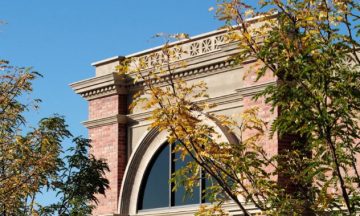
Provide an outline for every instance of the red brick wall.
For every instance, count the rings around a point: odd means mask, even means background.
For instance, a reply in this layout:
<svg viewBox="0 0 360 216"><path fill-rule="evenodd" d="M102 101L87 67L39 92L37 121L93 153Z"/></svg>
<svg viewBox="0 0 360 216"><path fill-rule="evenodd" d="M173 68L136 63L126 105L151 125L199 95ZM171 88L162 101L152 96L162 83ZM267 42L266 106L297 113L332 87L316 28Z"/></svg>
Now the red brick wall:
<svg viewBox="0 0 360 216"><path fill-rule="evenodd" d="M92 141L92 145L93 147L91 151L97 158L102 158L106 159L110 169L106 176L110 184L110 189L106 191L106 197L98 195L99 203L97 207L94 211L94 215L108 215L117 213L118 201L122 178L125 170L127 157L126 159L127 152L126 147L126 125L124 124L113 123L113 124L94 127L89 129L89 136ZM99 119L112 116L119 114L126 114L126 95L115 95L112 96L96 99L89 101L89 120Z"/></svg>
<svg viewBox="0 0 360 216"><path fill-rule="evenodd" d="M258 107L258 117L264 121L268 123L268 127L270 127L271 123L277 116L277 112L271 112L271 106L266 104L264 98L259 98L256 102L253 98L254 93L250 95L245 95L243 98L243 110L249 109L254 107ZM257 76L255 72L257 67L253 66L248 70L252 72L245 72L243 83L242 87L248 87L255 86L261 84L267 83L274 82L276 79L270 71L265 74L260 80L256 81ZM268 133L264 139L262 143L264 149L270 157L278 153L278 139L276 133L270 140L270 134ZM249 131L245 131L243 135L245 139L251 136L253 132ZM272 171L270 167L266 169L270 172Z"/></svg>
<svg viewBox="0 0 360 216"><path fill-rule="evenodd" d="M280 113L278 109L274 110L274 112L271 112L271 106L266 104L265 103L265 98L260 98L256 101L252 99L252 95L250 96L244 96L243 100L243 104L244 110L255 106L259 108L259 113L258 117L263 120L269 123L268 126L270 130L271 123ZM263 149L267 152L269 156L280 154L290 148L295 136L289 136L291 135L281 137L281 138L274 134L271 140L268 135L268 139L263 140ZM248 87L252 86L276 81L275 77L271 71L267 71L265 75L260 79L256 82L257 74L254 72L262 65L256 64L250 67L250 72L246 73L244 78L243 85L244 87ZM280 172L277 177L276 176L278 183L288 189L289 192L294 191L294 186L289 180L289 176L284 175ZM251 132L247 132L244 136L251 136ZM273 171L270 166L266 171Z"/></svg>
<svg viewBox="0 0 360 216"><path fill-rule="evenodd" d="M119 108L118 110L119 104L119 97L118 95L114 95L112 96L96 99L89 101L89 120L91 120L98 119L115 115L119 113Z"/></svg>

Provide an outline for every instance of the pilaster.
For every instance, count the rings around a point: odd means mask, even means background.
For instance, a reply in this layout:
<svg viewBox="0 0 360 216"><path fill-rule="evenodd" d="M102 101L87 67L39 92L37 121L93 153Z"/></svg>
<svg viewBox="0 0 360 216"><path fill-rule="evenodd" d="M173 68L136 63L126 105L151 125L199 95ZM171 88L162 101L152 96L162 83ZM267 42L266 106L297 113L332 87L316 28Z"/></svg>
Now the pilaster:
<svg viewBox="0 0 360 216"><path fill-rule="evenodd" d="M115 58L94 65L97 70L96 77L71 84L74 91L82 96L88 101L89 107L89 119L82 123L88 128L89 136L92 146L91 152L97 158L102 158L106 159L110 169L106 176L110 184L110 189L106 191L106 198L102 195L98 196L99 203L95 210L93 211L94 215L116 215L118 211L119 192L127 161L127 153L126 130L127 118L126 116L128 108L127 101L127 85L125 80L114 71L119 58Z"/></svg>

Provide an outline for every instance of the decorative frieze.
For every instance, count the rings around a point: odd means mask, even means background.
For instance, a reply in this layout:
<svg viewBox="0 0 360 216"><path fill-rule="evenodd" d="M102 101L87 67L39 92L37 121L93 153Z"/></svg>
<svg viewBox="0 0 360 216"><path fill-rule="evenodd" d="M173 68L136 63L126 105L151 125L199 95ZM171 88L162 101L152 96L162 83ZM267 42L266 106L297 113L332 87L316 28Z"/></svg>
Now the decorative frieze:
<svg viewBox="0 0 360 216"><path fill-rule="evenodd" d="M168 52L173 54L171 60L170 58L170 63L177 61L187 60L187 59L203 55L209 53L221 50L221 45L224 45L226 42L225 36L226 34L224 30L220 30L198 37L196 37L170 44ZM139 65L140 63L146 65L142 67L145 70L166 62L166 57L161 47L157 47L147 52L127 56L127 58L133 58L133 65Z"/></svg>

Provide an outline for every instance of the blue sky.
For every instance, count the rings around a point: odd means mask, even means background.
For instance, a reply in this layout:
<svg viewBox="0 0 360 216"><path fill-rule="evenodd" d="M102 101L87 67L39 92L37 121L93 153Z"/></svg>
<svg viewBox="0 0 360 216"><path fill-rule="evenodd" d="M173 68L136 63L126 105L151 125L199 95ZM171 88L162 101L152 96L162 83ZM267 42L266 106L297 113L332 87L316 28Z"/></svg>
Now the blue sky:
<svg viewBox="0 0 360 216"><path fill-rule="evenodd" d="M43 100L40 111L30 112L27 117L32 124L41 118L56 113L64 115L71 129L75 135L86 135L86 131L80 122L87 119L87 104L81 97L73 93L68 84L77 81L94 76L94 70L90 64L95 61L118 55L125 55L158 45L161 41L150 38L158 32L174 33L185 32L194 35L217 29L220 25L208 9L216 1L206 0L87 0L64 0L60 1L38 0L0 0L0 20L5 20L8 24L0 26L0 57L11 61L12 65L23 66L31 66L45 76L36 81L33 96Z"/></svg>
<svg viewBox="0 0 360 216"><path fill-rule="evenodd" d="M87 132L80 122L87 119L87 102L72 91L67 84L94 76L94 69L90 64L96 61L117 55L125 55L158 45L161 41L150 38L158 32L175 33L185 32L194 35L214 30L222 25L216 20L213 13L208 11L210 7L215 5L216 0L74 0L51 1L47 0L0 0L0 20L6 21L7 25L0 25L0 59L9 59L12 65L23 66L31 66L45 77L36 80L32 97L42 99L41 109L25 114L30 124L34 124L40 119L55 113L64 115L73 134L86 136ZM53 194L42 197L41 202L52 201ZM64 142L65 149L69 146L69 142Z"/></svg>

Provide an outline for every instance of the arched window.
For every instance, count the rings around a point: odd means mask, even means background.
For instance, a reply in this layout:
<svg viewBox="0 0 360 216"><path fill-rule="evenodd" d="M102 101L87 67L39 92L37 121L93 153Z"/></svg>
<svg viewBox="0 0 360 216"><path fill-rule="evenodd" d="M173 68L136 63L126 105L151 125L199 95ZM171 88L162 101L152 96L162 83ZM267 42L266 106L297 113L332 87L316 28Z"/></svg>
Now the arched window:
<svg viewBox="0 0 360 216"><path fill-rule="evenodd" d="M165 207L169 206L169 193L170 189L169 184L169 173L170 165L169 161L170 157L170 150L169 145L166 144L156 152L156 153L149 164L142 183L141 189L140 198L138 202L138 210L145 209Z"/></svg>
<svg viewBox="0 0 360 216"><path fill-rule="evenodd" d="M172 153L172 149L174 145L170 145L166 142L154 155L146 171L142 181L138 203L138 210L143 210L147 209L168 207L202 203L206 201L201 194L208 182L202 181L200 183L200 187L198 186L194 188L192 196L185 196L185 188L181 187L175 192L171 190L172 187L169 181L171 174L185 166L185 165L193 159L188 156L183 162L180 158L179 153Z"/></svg>

